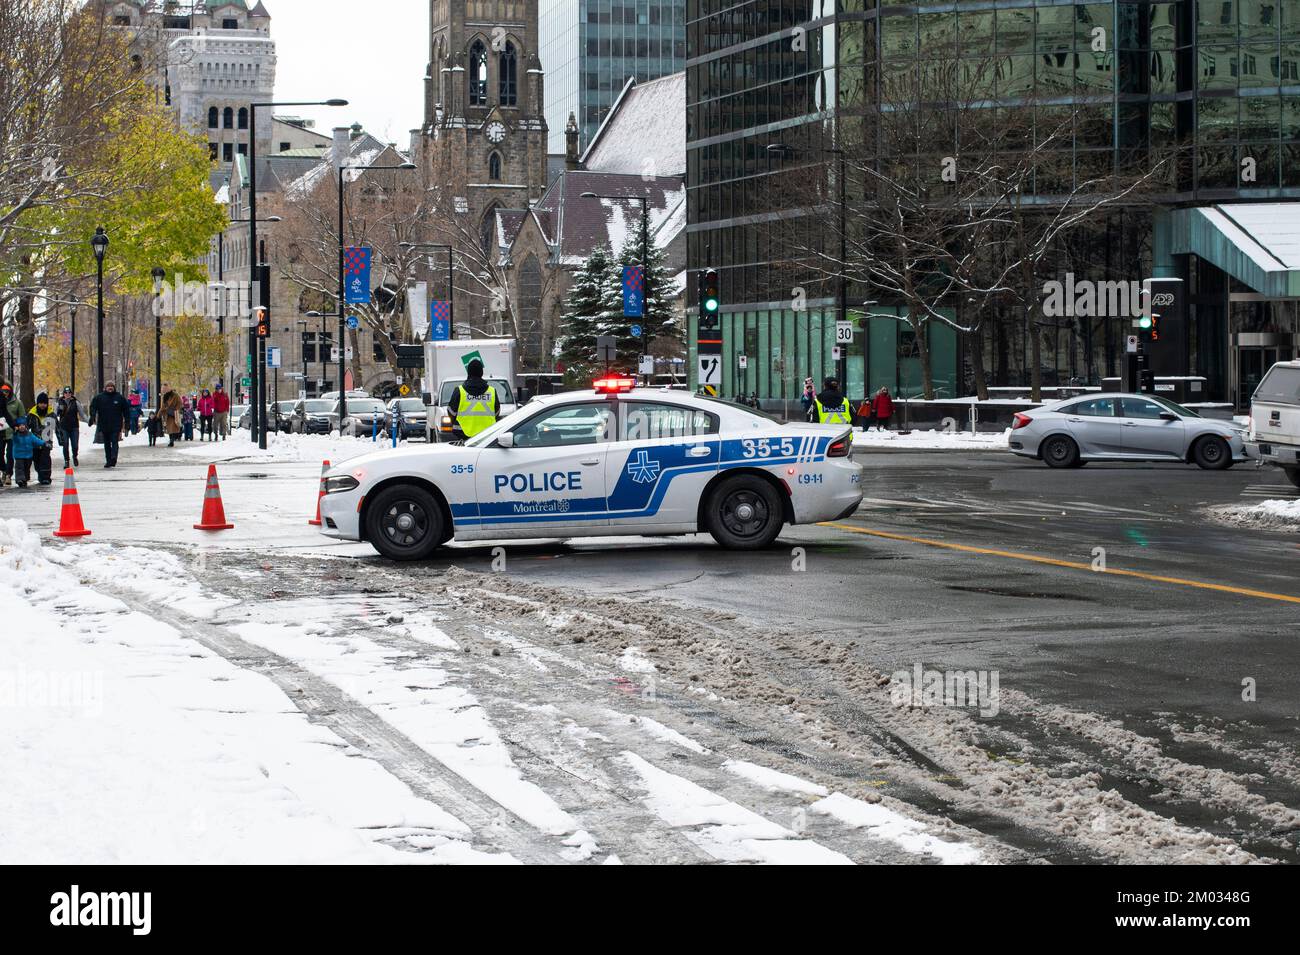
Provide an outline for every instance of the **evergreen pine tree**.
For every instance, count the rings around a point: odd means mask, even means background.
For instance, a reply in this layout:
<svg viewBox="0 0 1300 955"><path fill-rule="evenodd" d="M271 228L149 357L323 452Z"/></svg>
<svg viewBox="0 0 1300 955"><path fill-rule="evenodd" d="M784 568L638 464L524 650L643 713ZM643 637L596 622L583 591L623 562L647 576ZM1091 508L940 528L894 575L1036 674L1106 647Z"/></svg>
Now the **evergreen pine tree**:
<svg viewBox="0 0 1300 955"><path fill-rule="evenodd" d="M618 300L615 315L614 329L604 334L615 334L619 340L618 352L621 363L626 364L626 369L635 373L640 355L647 353L655 339L661 337L676 337L678 333L670 294L672 277L667 274L664 268L665 251L651 240L647 256L639 229L628 238L613 267ZM624 318L622 314L622 275L624 265L642 265L645 270L645 288L647 292L642 318ZM642 326L641 338L632 338L630 331L633 324Z"/></svg>
<svg viewBox="0 0 1300 955"><path fill-rule="evenodd" d="M604 318L609 306L611 261L608 251L601 247L593 251L582 268L576 273L564 303L558 347L560 360L566 364L566 379L570 384L579 385L589 382L597 369L596 354L596 335L603 334Z"/></svg>

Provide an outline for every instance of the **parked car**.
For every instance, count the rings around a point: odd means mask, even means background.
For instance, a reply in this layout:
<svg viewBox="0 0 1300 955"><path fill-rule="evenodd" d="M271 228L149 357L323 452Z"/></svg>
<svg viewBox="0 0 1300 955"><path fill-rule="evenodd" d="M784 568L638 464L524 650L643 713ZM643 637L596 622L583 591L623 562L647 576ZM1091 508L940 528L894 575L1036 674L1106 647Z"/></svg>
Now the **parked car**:
<svg viewBox="0 0 1300 955"><path fill-rule="evenodd" d="M337 405L336 400L321 398L309 398L295 402L289 416L289 429L292 433L307 434L328 434L332 426L331 414Z"/></svg>
<svg viewBox="0 0 1300 955"><path fill-rule="evenodd" d="M241 428L247 430L251 430L251 417L248 412L252 405L241 404L239 405L232 405L230 412L230 420L233 428Z"/></svg>
<svg viewBox="0 0 1300 955"><path fill-rule="evenodd" d="M419 397L393 398L388 403L388 422L385 426L386 433L390 435L393 428L398 428L399 438L408 440L414 437L426 437L427 408Z"/></svg>
<svg viewBox="0 0 1300 955"><path fill-rule="evenodd" d="M340 409L338 400L334 402L330 414L331 430L342 430L346 427L354 428L356 434L363 436L371 435L377 427L382 429L386 423L387 409L383 401L368 397L354 397L350 395L347 402L347 419L340 426Z"/></svg>
<svg viewBox="0 0 1300 955"><path fill-rule="evenodd" d="M1300 360L1276 363L1263 378L1252 396L1250 426L1247 444L1249 454L1265 464L1278 467L1292 484L1300 488Z"/></svg>
<svg viewBox="0 0 1300 955"><path fill-rule="evenodd" d="M1157 395L1115 393L1063 399L1014 416L1010 438L1010 450L1017 455L1040 459L1053 468L1079 467L1091 461L1175 461L1195 464L1204 469L1225 469L1245 459L1244 431L1229 421L1203 419L1195 412Z"/></svg>
<svg viewBox="0 0 1300 955"><path fill-rule="evenodd" d="M274 402L269 411L270 418L273 422L272 429L277 432L292 433L293 410L297 402L292 400Z"/></svg>

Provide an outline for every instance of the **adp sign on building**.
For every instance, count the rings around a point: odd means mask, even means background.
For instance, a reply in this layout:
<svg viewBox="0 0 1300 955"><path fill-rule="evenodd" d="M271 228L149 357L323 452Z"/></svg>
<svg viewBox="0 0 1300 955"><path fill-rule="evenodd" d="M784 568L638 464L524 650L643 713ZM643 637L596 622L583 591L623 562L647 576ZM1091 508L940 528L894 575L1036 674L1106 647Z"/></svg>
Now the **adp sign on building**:
<svg viewBox="0 0 1300 955"><path fill-rule="evenodd" d="M344 260L345 268L345 301L349 304L369 304L371 300L370 270L371 266L371 249L367 247L346 247Z"/></svg>

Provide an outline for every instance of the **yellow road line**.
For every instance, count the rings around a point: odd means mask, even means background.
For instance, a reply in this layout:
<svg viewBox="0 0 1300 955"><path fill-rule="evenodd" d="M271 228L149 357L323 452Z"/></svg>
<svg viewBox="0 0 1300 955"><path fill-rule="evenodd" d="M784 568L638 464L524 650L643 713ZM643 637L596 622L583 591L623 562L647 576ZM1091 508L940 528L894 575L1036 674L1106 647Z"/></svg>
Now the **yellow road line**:
<svg viewBox="0 0 1300 955"><path fill-rule="evenodd" d="M1052 558L1018 552L972 546L876 530L835 522L822 522L819 526L831 527L855 533L903 542L919 544L966 553L1006 558L1100 574L1129 577L1138 579L1296 604L1300 604L1300 597L1206 582L1121 569L1094 570L1091 564Z"/></svg>

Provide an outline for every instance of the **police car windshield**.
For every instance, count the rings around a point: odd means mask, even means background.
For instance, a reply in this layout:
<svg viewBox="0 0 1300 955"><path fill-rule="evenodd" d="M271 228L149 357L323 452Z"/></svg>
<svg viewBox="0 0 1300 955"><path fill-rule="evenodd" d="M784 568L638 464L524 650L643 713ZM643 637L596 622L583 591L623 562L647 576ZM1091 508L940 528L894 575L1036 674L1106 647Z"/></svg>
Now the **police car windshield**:
<svg viewBox="0 0 1300 955"><path fill-rule="evenodd" d="M508 382L501 379L487 379L488 383L496 390L500 404L514 404L514 399ZM438 402L441 406L449 405L457 388L463 383L463 379L443 381Z"/></svg>

